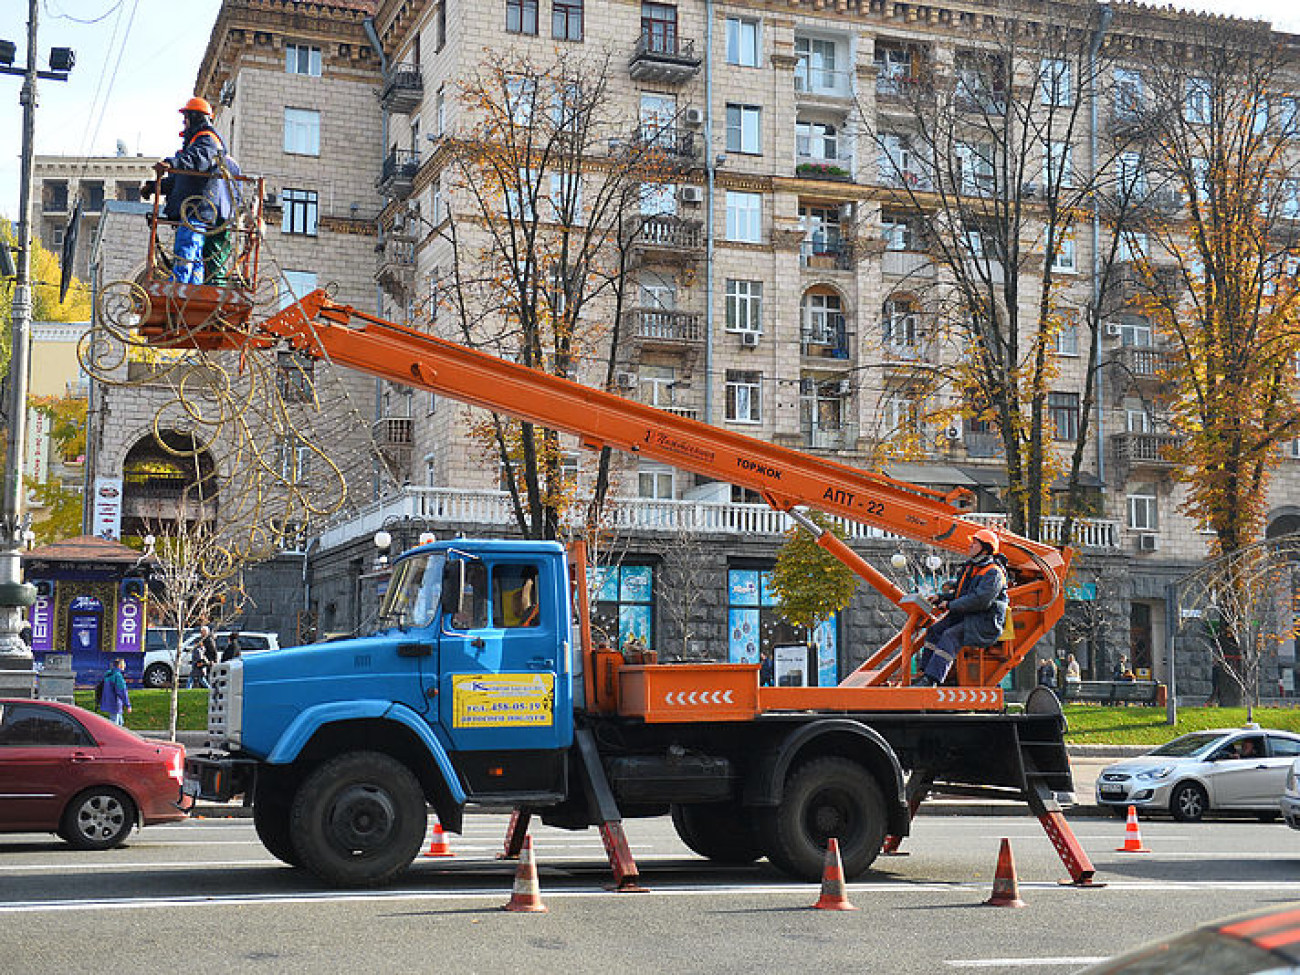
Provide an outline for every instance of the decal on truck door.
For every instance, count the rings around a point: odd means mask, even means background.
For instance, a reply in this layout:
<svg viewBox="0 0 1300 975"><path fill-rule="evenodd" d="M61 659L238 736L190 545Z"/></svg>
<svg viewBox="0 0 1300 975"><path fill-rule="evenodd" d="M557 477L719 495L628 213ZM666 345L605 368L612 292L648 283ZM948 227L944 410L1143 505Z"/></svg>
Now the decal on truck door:
<svg viewBox="0 0 1300 975"><path fill-rule="evenodd" d="M453 679L453 727L460 728L551 726L554 722L554 673L532 674L492 674L456 675Z"/></svg>

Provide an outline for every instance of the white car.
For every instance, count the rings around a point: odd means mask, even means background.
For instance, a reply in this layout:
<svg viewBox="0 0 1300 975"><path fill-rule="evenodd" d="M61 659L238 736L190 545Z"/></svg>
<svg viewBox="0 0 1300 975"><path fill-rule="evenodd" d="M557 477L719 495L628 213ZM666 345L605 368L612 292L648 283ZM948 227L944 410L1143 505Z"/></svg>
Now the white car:
<svg viewBox="0 0 1300 975"><path fill-rule="evenodd" d="M1100 806L1112 808L1119 815L1131 804L1141 811L1168 811L1180 822L1197 822L1210 810L1255 813L1262 821L1278 817L1278 803L1289 772L1300 753L1300 735L1249 725L1243 728L1201 731L1183 735L1145 755L1116 763L1103 769L1096 782L1096 800Z"/></svg>
<svg viewBox="0 0 1300 975"><path fill-rule="evenodd" d="M1279 802L1281 812L1286 822L1291 828L1300 830L1300 758L1292 763L1285 780L1285 789Z"/></svg>
<svg viewBox="0 0 1300 975"><path fill-rule="evenodd" d="M177 660L175 649L175 630L150 630L146 640L146 651L142 665L142 682L145 687L160 688L171 686L173 675L173 665ZM238 636L241 653L264 650L276 650L280 647L277 633L252 631L239 631ZM178 656L182 682L188 677L190 670L190 654L193 643L199 639L198 631L188 631ZM214 634L219 655L224 655L229 645L231 632L220 631ZM160 638L150 639L155 633L163 634Z"/></svg>

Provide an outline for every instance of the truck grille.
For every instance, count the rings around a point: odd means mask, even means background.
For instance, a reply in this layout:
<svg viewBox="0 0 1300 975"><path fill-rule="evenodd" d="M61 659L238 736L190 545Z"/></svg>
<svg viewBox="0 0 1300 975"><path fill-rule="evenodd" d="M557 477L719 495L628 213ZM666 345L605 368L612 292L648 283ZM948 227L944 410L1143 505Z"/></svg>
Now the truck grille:
<svg viewBox="0 0 1300 975"><path fill-rule="evenodd" d="M208 748L238 748L241 739L242 709L242 661L237 658L233 660L216 664L211 672L208 712Z"/></svg>

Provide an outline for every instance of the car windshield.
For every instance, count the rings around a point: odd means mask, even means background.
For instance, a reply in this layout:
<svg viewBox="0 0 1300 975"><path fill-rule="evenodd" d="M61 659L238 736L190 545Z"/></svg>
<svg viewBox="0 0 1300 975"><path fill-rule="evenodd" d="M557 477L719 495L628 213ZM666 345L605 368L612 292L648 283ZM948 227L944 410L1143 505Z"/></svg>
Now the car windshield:
<svg viewBox="0 0 1300 975"><path fill-rule="evenodd" d="M378 620L380 626L423 627L432 623L438 611L445 556L439 552L431 555L414 555L400 561L395 568Z"/></svg>
<svg viewBox="0 0 1300 975"><path fill-rule="evenodd" d="M1150 753L1154 756L1175 757L1184 757L1196 755L1208 749L1223 738L1222 733L1194 733L1181 736L1161 746Z"/></svg>

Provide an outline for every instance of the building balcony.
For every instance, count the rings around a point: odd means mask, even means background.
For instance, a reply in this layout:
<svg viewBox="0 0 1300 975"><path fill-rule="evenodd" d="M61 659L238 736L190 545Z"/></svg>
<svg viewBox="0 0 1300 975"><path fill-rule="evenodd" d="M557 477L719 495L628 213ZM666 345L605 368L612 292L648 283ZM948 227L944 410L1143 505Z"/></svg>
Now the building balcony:
<svg viewBox="0 0 1300 975"><path fill-rule="evenodd" d="M850 271L854 269L853 250L847 242L840 240L804 240L800 247L800 267L804 269Z"/></svg>
<svg viewBox="0 0 1300 975"><path fill-rule="evenodd" d="M699 418L699 412L697 408L674 405L657 407L665 412L689 419L696 420Z"/></svg>
<svg viewBox="0 0 1300 975"><path fill-rule="evenodd" d="M893 73L882 72L877 74L875 89L881 110L886 109L887 104L902 105L913 105L920 99L928 99L933 97L933 86L927 78Z"/></svg>
<svg viewBox="0 0 1300 975"><path fill-rule="evenodd" d="M702 60L695 52L694 39L682 39L674 32L652 32L646 31L639 36L629 61L629 73L632 80L673 85L678 85L690 80L700 71Z"/></svg>
<svg viewBox="0 0 1300 975"><path fill-rule="evenodd" d="M701 221L681 218L673 214L663 214L649 217L637 216L625 219L634 224L631 245L634 258L644 259L648 257L671 260L697 260L703 257L704 241L703 225Z"/></svg>
<svg viewBox="0 0 1300 975"><path fill-rule="evenodd" d="M386 73L380 93L380 104L383 109L398 114L409 114L419 107L424 94L422 74L418 67L412 64L400 64L393 67Z"/></svg>
<svg viewBox="0 0 1300 975"><path fill-rule="evenodd" d="M852 341L855 335L848 330L845 318L841 315L828 315L825 319L802 326L800 336L800 353L804 358L817 360L820 367L839 363L847 367L852 360Z"/></svg>
<svg viewBox="0 0 1300 975"><path fill-rule="evenodd" d="M368 539L392 518L424 519L452 529L476 529L489 534L514 524L514 513L508 493L501 491L474 491L448 488L407 486L395 496L354 509L332 521L320 536L319 551L326 551L363 538ZM787 534L793 525L789 516L764 504L623 498L612 499L609 512L611 530L661 532L671 535L682 531L733 536L762 536L776 539ZM1119 528L1116 522L1094 519L1076 520L1072 543L1086 548L1119 550ZM895 537L878 528L834 517L832 521L843 529L848 540L891 539ZM1044 541L1056 543L1063 528L1063 518L1049 517L1043 521ZM965 519L978 523L1005 526L1005 514L968 514ZM579 506L572 518L585 517Z"/></svg>
<svg viewBox="0 0 1300 975"><path fill-rule="evenodd" d="M642 123L634 129L632 137L635 142L651 146L655 151L652 155L657 157L661 154L665 164L675 166L688 165L696 162L698 150L701 144L694 132L683 128Z"/></svg>
<svg viewBox="0 0 1300 975"><path fill-rule="evenodd" d="M851 99L853 95L852 75L849 71L829 70L807 66L807 61L801 61L797 67L794 76L794 86L797 99L803 101L826 99L836 101Z"/></svg>
<svg viewBox="0 0 1300 975"><path fill-rule="evenodd" d="M1111 435L1111 450L1115 464L1125 470L1139 469L1170 470L1176 465L1169 455L1184 443L1184 438L1178 435L1168 434L1126 432Z"/></svg>
<svg viewBox="0 0 1300 975"><path fill-rule="evenodd" d="M633 308L626 313L627 336L644 348L648 346L679 348L698 345L703 340L703 318L702 313L660 308Z"/></svg>
<svg viewBox="0 0 1300 975"><path fill-rule="evenodd" d="M410 417L386 417L375 421L372 427L372 439L381 457L395 475L405 473L409 468L412 455L414 438L414 420Z"/></svg>
<svg viewBox="0 0 1300 975"><path fill-rule="evenodd" d="M1005 446L1001 435L995 431L985 430L968 430L963 433L962 442L968 457L981 459L992 458L999 458L1005 456Z"/></svg>
<svg viewBox="0 0 1300 975"><path fill-rule="evenodd" d="M814 426L805 424L802 430L802 446L806 449L836 451L849 451L856 447L856 432L847 424L833 427L821 425Z"/></svg>
<svg viewBox="0 0 1300 975"><path fill-rule="evenodd" d="M1163 346L1122 346L1113 352L1112 360L1118 369L1117 383L1126 386L1133 382L1156 385L1162 382L1177 361L1171 352Z"/></svg>
<svg viewBox="0 0 1300 975"><path fill-rule="evenodd" d="M391 198L406 199L413 190L415 177L419 169L420 163L419 154L411 150L392 150L385 159L381 171L381 176L376 182L376 186L380 193Z"/></svg>
<svg viewBox="0 0 1300 975"><path fill-rule="evenodd" d="M914 278L918 277L933 278L936 270L934 262L929 254L921 251L893 250L886 249L881 255L881 270L884 275L901 278Z"/></svg>
<svg viewBox="0 0 1300 975"><path fill-rule="evenodd" d="M410 294L414 283L415 259L415 247L413 243L389 239L376 246L376 258L375 280L385 292L398 299L403 299Z"/></svg>
<svg viewBox="0 0 1300 975"><path fill-rule="evenodd" d="M896 340L887 340L882 343L880 353L885 370L901 370L910 371L919 367L932 367L938 363L937 344L929 338L918 338L914 341Z"/></svg>

